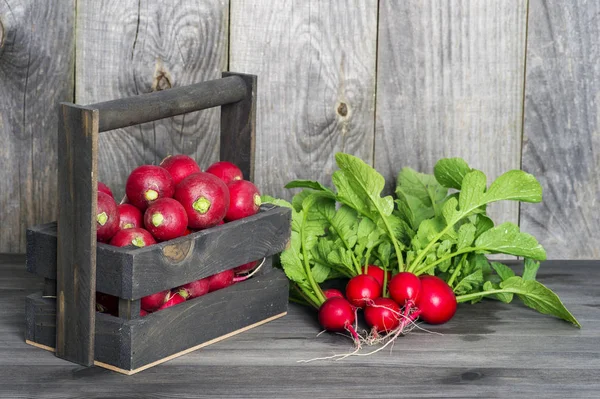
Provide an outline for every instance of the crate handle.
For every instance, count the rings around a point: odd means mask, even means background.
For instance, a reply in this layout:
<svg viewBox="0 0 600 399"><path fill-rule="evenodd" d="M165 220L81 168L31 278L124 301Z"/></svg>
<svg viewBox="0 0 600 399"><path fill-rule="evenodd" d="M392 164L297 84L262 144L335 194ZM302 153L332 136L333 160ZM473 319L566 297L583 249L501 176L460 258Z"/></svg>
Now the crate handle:
<svg viewBox="0 0 600 399"><path fill-rule="evenodd" d="M254 161L257 76L230 72L223 72L222 78L147 94L82 106L71 103L61 103L59 107L58 142L58 177L57 262L56 356L86 366L94 365L95 325L97 174L98 137L100 132L126 127L214 107L221 106L220 159L238 164L247 180L254 180Z"/></svg>

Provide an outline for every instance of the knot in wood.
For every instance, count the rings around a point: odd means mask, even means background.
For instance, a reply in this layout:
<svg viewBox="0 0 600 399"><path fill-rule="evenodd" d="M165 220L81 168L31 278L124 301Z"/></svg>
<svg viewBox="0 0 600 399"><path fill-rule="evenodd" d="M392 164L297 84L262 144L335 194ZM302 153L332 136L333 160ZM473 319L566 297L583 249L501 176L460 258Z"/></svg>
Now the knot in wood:
<svg viewBox="0 0 600 399"><path fill-rule="evenodd" d="M337 113L341 116L343 117L347 116L348 112L348 108L346 104L347 103L341 102L338 107L337 109Z"/></svg>

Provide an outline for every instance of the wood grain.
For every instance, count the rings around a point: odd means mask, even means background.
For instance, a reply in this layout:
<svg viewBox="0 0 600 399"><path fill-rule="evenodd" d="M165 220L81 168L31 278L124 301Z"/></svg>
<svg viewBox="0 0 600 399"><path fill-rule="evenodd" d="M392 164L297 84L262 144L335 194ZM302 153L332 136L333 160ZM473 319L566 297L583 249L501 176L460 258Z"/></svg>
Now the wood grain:
<svg viewBox="0 0 600 399"><path fill-rule="evenodd" d="M173 288L249 262L279 253L285 248L290 236L291 209L263 204L262 211L257 214L210 229L206 229L189 235L143 248L122 248L99 243L97 247L96 257L97 275L96 287L98 291L126 299L138 299L146 295ZM52 278L56 277L57 265L52 261L56 256L56 231L51 223L32 230L30 237L36 237L32 241L40 244L39 251L37 248L27 254L28 271L41 277Z"/></svg>
<svg viewBox="0 0 600 399"><path fill-rule="evenodd" d="M239 167L245 180L254 181L255 166L256 115L257 93L257 76L237 73L224 72L223 77L233 76L238 76L242 78L246 84L246 95L244 99L232 104L225 105L221 109L220 160L231 162Z"/></svg>
<svg viewBox="0 0 600 399"><path fill-rule="evenodd" d="M370 164L373 159L373 124L374 112L377 2L373 0L365 1L338 0L325 3L317 0L303 1L269 1L231 0L230 47L230 70L258 75L257 133L256 142L256 182L262 193L289 199L292 193L282 187L289 181L296 178L314 179L331 186L331 175L335 168L334 154L338 151L348 152L361 157Z"/></svg>
<svg viewBox="0 0 600 399"><path fill-rule="evenodd" d="M56 323L56 355L60 357L85 366L92 366L94 358L94 334L95 316L97 221L97 167L99 115L98 111L83 108L69 104L61 104L58 128L58 207L56 261L57 300ZM52 259L45 259L49 264Z"/></svg>
<svg viewBox="0 0 600 399"><path fill-rule="evenodd" d="M218 78L227 64L228 0L171 1L168 5L159 2L104 0L79 0L77 14L76 103L84 104L115 99ZM126 178L132 169L142 164L158 164L167 154L182 153L195 157L203 169L218 159L219 137L219 109L211 109L138 126L107 132L101 136L99 144L99 179L109 185L117 197L123 196Z"/></svg>
<svg viewBox="0 0 600 399"><path fill-rule="evenodd" d="M521 209L521 221L523 228L535 235L546 248L549 258L600 259L600 217L598 210L600 195L600 68L600 44L597 39L600 35L600 4L596 2L573 1L569 2L531 0L529 18L524 132L523 169L539 177L543 187L543 202L539 204L522 204Z"/></svg>
<svg viewBox="0 0 600 399"><path fill-rule="evenodd" d="M281 316L287 312L288 304L288 280L282 270L270 269L272 271L200 297L188 300L176 306L156 312L135 320L125 320L105 314L98 314L96 318L95 333L95 360L122 370L137 372L188 352L192 348L198 348L218 341L223 337L229 337L267 319L271 320L275 316ZM27 296L27 324L26 339L40 345L51 346L56 333L52 322L56 309L56 302L44 298L38 293Z"/></svg>
<svg viewBox="0 0 600 399"><path fill-rule="evenodd" d="M30 225L55 220L57 200L56 193L57 178L56 173L57 158L56 147L57 111L59 101L72 101L73 89L74 31L74 0L51 2L43 0L0 0L0 19L2 23L0 43L0 149L0 220L2 224L0 231L0 252L25 252L25 230Z"/></svg>
<svg viewBox="0 0 600 399"><path fill-rule="evenodd" d="M348 358L342 361L317 361L306 364L297 361L352 351L351 340L335 334L322 334L313 310L290 304L287 316L129 377L96 367L83 368L57 358L52 353L24 344L25 296L42 289L43 281L24 271L24 256L0 255L0 366L3 370L0 380L0 396L10 398L173 398L203 398L220 397L243 398L321 398L333 390L338 397L370 397L375 391L380 398L469 398L492 397L595 398L600 387L597 377L600 372L600 300L596 283L600 276L599 261L550 261L541 263L538 280L554 290L583 325L583 329L577 329L555 318L540 314L518 303L504 304L489 299L473 305L461 304L454 319L442 326L423 326L442 335L417 330L399 340L391 351L383 351L369 356ZM405 370L411 378L397 378L397 370Z"/></svg>
<svg viewBox="0 0 600 399"><path fill-rule="evenodd" d="M378 54L376 142L375 147L375 167L386 176L389 192L394 189L396 176L402 167L409 166L421 172L432 173L436 161L442 157L463 157L470 165L483 171L488 177L488 184L503 172L520 167L521 136L526 24L526 1L440 1L405 1L381 0L380 7ZM496 224L506 221L518 222L518 204L507 201L490 205L488 210Z"/></svg>

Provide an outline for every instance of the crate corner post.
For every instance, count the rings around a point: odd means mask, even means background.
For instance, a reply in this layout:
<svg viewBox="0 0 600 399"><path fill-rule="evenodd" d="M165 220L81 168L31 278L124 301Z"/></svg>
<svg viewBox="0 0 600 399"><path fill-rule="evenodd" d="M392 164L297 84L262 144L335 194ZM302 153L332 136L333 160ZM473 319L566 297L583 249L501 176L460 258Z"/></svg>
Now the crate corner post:
<svg viewBox="0 0 600 399"><path fill-rule="evenodd" d="M96 230L95 223L97 208L97 151L99 128L99 110L62 102L59 106L58 139L58 193L56 298L56 356L84 366L92 366L94 362L96 270Z"/></svg>
<svg viewBox="0 0 600 399"><path fill-rule="evenodd" d="M247 92L244 98L236 102L224 105L221 108L220 160L235 163L241 170L246 180L254 181L256 126L257 84L257 75L232 72L223 72L221 76L225 77L236 76L242 79L246 87Z"/></svg>

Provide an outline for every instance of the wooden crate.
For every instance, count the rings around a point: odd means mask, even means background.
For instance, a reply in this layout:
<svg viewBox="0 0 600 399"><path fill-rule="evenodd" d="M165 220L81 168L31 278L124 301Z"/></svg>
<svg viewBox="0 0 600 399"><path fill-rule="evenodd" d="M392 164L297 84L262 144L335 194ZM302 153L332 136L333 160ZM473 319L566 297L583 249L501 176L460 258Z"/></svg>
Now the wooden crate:
<svg viewBox="0 0 600 399"><path fill-rule="evenodd" d="M284 250L290 236L291 210L277 206L263 205L258 214L144 248L120 248L96 242L97 140L100 132L138 124L221 105L221 158L239 165L246 179L253 180L253 167L256 91L256 76L224 72L223 78L174 89L86 106L63 103L60 108L59 139L59 215L56 222L30 227L27 232L27 271L45 278L44 291L28 296L26 310L26 342L55 352L58 357L86 366L96 365L126 374L134 373L285 315L288 301L288 282L282 270L272 268L272 256ZM140 318L140 298L262 258L266 260L259 273L247 280ZM118 316L99 313L95 310L96 291L119 297Z"/></svg>

